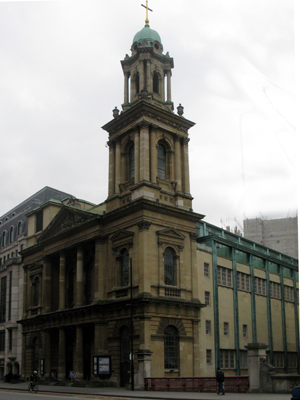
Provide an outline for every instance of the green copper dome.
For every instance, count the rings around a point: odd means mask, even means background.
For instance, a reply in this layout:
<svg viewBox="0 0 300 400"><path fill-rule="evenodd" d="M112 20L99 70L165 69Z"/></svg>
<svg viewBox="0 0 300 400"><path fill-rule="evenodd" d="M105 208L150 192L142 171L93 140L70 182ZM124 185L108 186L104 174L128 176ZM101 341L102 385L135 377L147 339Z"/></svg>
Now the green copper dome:
<svg viewBox="0 0 300 400"><path fill-rule="evenodd" d="M156 41L160 43L161 45L161 39L159 35L155 30L151 29L149 25L145 25L145 27L135 35L133 41L133 45L135 42L142 43L145 39L148 43Z"/></svg>

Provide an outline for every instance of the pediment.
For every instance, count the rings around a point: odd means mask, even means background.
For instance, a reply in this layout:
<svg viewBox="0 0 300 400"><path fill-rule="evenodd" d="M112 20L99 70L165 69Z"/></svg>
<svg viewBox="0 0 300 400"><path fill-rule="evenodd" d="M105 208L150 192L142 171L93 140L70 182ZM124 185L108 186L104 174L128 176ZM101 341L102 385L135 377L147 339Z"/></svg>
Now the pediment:
<svg viewBox="0 0 300 400"><path fill-rule="evenodd" d="M88 212L72 208L73 207L64 206L58 213L51 222L41 235L38 240L39 243L53 237L70 230L91 220L96 218L95 215L88 213Z"/></svg>
<svg viewBox="0 0 300 400"><path fill-rule="evenodd" d="M185 238L185 237L181 232L174 228L166 228L161 230L160 230L156 232L158 236L161 236L168 237L173 239L182 240L182 242Z"/></svg>
<svg viewBox="0 0 300 400"><path fill-rule="evenodd" d="M111 238L112 242L116 242L125 240L130 239L131 241L134 234L134 233L130 231L122 229L121 229L115 233Z"/></svg>

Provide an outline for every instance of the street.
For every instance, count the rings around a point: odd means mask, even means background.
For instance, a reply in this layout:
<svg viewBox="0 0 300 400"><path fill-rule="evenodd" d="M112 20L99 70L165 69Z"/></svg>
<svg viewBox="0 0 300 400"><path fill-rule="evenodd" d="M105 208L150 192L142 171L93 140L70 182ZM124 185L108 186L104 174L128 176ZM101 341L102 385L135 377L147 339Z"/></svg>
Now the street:
<svg viewBox="0 0 300 400"><path fill-rule="evenodd" d="M38 393L29 393L26 389L28 384L13 385L1 383L0 386L0 400L30 400L36 395L39 400L77 399L120 400L140 400L144 399L153 400L212 400L220 398L216 393L168 392L157 392L131 391L120 388L85 388L63 387L50 387L46 385L41 385ZM248 393L244 394L236 393L226 393L226 400L291 400L291 394L260 394Z"/></svg>

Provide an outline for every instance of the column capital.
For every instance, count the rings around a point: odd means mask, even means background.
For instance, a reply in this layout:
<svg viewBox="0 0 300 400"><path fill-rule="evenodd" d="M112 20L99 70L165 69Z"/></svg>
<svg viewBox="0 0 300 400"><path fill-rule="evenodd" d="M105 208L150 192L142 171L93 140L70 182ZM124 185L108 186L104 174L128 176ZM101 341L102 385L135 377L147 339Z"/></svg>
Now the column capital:
<svg viewBox="0 0 300 400"><path fill-rule="evenodd" d="M142 121L137 125L142 129L144 128L148 128L150 127L150 123L144 120Z"/></svg>
<svg viewBox="0 0 300 400"><path fill-rule="evenodd" d="M153 222L143 220L139 222L138 221L137 226L138 226L140 231L147 230L149 230L150 226L152 223Z"/></svg>

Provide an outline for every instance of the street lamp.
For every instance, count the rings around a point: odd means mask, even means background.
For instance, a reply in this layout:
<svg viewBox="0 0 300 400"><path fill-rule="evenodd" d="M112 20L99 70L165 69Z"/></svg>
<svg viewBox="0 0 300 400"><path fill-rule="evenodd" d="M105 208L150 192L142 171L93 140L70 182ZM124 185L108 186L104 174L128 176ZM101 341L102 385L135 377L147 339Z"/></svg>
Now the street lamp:
<svg viewBox="0 0 300 400"><path fill-rule="evenodd" d="M133 346L133 291L132 270L132 258L129 258L130 268L130 322L131 326L130 339L131 355L130 360L131 386L131 390L134 391L134 367ZM118 252L113 252L113 255L117 257L122 257L122 254Z"/></svg>

